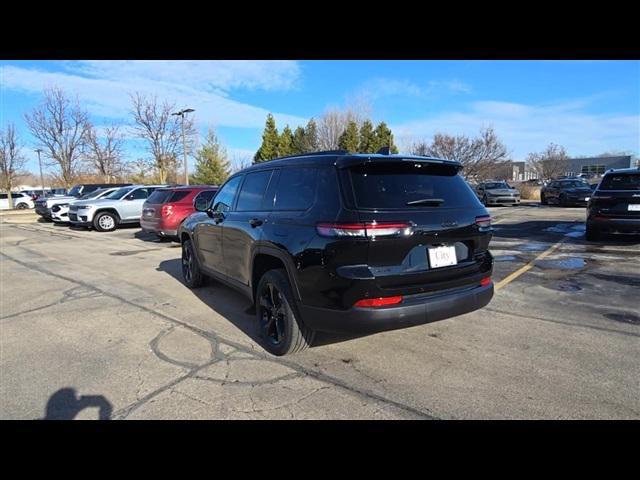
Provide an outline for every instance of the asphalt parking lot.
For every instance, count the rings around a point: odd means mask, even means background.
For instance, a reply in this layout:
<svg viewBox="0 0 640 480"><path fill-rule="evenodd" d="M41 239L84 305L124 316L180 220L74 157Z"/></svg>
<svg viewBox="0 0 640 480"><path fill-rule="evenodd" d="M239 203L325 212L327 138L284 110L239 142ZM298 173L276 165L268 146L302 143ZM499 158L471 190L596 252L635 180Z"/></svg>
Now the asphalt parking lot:
<svg viewBox="0 0 640 480"><path fill-rule="evenodd" d="M357 338L322 336L314 347L298 355L278 359L265 353L256 342L248 301L232 290L214 282L199 291L188 290L180 280L180 245L158 241L135 226L105 234L5 216L0 222L0 374L0 419L73 418L160 419L640 419L640 240L609 239L588 244L584 238L584 208L543 207L532 203L513 208L491 208L496 230L490 247L495 257L496 296L485 309L441 322Z"/></svg>

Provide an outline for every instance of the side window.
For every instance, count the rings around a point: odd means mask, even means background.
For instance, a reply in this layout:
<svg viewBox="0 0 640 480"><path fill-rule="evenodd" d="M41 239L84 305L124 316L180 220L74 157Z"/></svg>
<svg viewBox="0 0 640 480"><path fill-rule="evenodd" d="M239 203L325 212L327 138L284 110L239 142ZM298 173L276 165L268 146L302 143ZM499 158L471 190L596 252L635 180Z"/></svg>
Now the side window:
<svg viewBox="0 0 640 480"><path fill-rule="evenodd" d="M213 197L214 197L216 192L212 191L204 191L196 195L196 196L193 201L194 206L197 204L195 203L200 201L200 202L204 201L208 205Z"/></svg>
<svg viewBox="0 0 640 480"><path fill-rule="evenodd" d="M242 175L233 178L228 181L217 194L214 199L213 210L219 212L226 212L231 209L235 195L241 180L242 180Z"/></svg>
<svg viewBox="0 0 640 480"><path fill-rule="evenodd" d="M133 200L145 199L147 198L149 193L147 189L141 188L133 191L128 198L130 198Z"/></svg>
<svg viewBox="0 0 640 480"><path fill-rule="evenodd" d="M304 167L298 168L284 168L280 171L280 175L274 203L274 210L305 210L313 205L315 198L317 179L317 169Z"/></svg>
<svg viewBox="0 0 640 480"><path fill-rule="evenodd" d="M264 194L272 174L273 170L268 170L247 174L239 194L236 210L239 211L254 211L263 209L263 200Z"/></svg>
<svg viewBox="0 0 640 480"><path fill-rule="evenodd" d="M7 199L8 197L9 196L5 193L1 194L0 195L0 199Z"/></svg>
<svg viewBox="0 0 640 480"><path fill-rule="evenodd" d="M170 202L178 202L182 200L190 194L191 194L192 190L176 190L171 197L169 201Z"/></svg>
<svg viewBox="0 0 640 480"><path fill-rule="evenodd" d="M12 198L16 199L24 197L21 195L23 194L18 193L12 193Z"/></svg>

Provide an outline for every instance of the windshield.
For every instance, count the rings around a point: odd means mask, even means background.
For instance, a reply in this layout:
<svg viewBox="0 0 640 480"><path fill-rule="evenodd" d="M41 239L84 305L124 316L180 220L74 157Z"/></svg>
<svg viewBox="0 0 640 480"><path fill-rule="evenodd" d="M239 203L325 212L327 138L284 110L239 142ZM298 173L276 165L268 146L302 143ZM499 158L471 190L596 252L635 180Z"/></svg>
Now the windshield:
<svg viewBox="0 0 640 480"><path fill-rule="evenodd" d="M100 195L108 189L98 189L81 196L80 198L83 199L90 199L99 197Z"/></svg>
<svg viewBox="0 0 640 480"><path fill-rule="evenodd" d="M110 194L102 198L109 199L120 199L133 189L135 187L124 187L116 190Z"/></svg>
<svg viewBox="0 0 640 480"><path fill-rule="evenodd" d="M578 181L563 181L565 182L561 182L561 188L579 188L587 186L586 182Z"/></svg>
<svg viewBox="0 0 640 480"><path fill-rule="evenodd" d="M71 196L79 197L80 196L80 192L82 188L82 185L76 185L69 191L68 195Z"/></svg>
<svg viewBox="0 0 640 480"><path fill-rule="evenodd" d="M493 182L491 183L486 183L485 186L486 189L510 189L511 187L505 182Z"/></svg>
<svg viewBox="0 0 640 480"><path fill-rule="evenodd" d="M619 175L611 174L605 176L602 180L600 187L601 190L631 190L636 191L640 190L640 174L629 174Z"/></svg>
<svg viewBox="0 0 640 480"><path fill-rule="evenodd" d="M350 173L357 207L367 209L447 208L452 207L475 207L479 205L476 196L461 176L457 175L457 169L449 166L406 163L394 163L370 164L357 166L350 169Z"/></svg>

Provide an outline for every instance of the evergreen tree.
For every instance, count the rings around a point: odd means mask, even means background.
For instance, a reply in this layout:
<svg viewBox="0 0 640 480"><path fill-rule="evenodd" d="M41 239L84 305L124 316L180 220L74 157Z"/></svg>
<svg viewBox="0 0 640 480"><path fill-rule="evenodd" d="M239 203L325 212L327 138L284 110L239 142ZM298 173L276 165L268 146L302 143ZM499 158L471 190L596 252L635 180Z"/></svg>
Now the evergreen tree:
<svg viewBox="0 0 640 480"><path fill-rule="evenodd" d="M305 129L300 126L296 128L293 134L293 138L292 151L293 154L299 154L306 153L306 144Z"/></svg>
<svg viewBox="0 0 640 480"><path fill-rule="evenodd" d="M387 126L385 122L379 123L374 132L374 140L373 153L384 147L390 146L391 153L398 153L398 149L393 142L393 135L391 131Z"/></svg>
<svg viewBox="0 0 640 480"><path fill-rule="evenodd" d="M294 154L294 137L290 128L287 124L281 134L279 138L278 156L285 156Z"/></svg>
<svg viewBox="0 0 640 480"><path fill-rule="evenodd" d="M201 184L222 185L230 175L230 164L227 157L226 149L220 145L219 141L213 129L209 129L205 142L196 153L196 170L194 174L190 176L190 183L197 184Z"/></svg>
<svg viewBox="0 0 640 480"><path fill-rule="evenodd" d="M262 137L262 143L254 157L254 163L259 163L277 158L279 153L279 137L275 122L273 115L269 113L266 120L265 127Z"/></svg>
<svg viewBox="0 0 640 480"><path fill-rule="evenodd" d="M359 153L374 153L378 150L375 148L375 137L373 129L373 123L369 120L365 120L362 125L360 132L360 138L359 145L358 149Z"/></svg>
<svg viewBox="0 0 640 480"><path fill-rule="evenodd" d="M305 128L305 147L304 151L305 153L318 151L318 140L317 125L314 119L312 117L307 124Z"/></svg>
<svg viewBox="0 0 640 480"><path fill-rule="evenodd" d="M357 153L359 148L359 136L358 127L355 121L349 121L344 131L340 136L339 141L339 148L347 151L351 153Z"/></svg>

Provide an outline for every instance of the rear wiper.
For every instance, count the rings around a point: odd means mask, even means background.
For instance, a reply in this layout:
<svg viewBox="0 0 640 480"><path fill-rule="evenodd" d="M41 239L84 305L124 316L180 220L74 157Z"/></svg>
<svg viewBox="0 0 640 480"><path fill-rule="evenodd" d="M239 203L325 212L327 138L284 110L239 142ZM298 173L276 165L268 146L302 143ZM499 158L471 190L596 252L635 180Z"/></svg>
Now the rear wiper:
<svg viewBox="0 0 640 480"><path fill-rule="evenodd" d="M406 205L411 205L430 204L434 204L439 205L443 203L444 203L444 199L438 198L425 198L427 199L423 199L411 201L406 203Z"/></svg>

